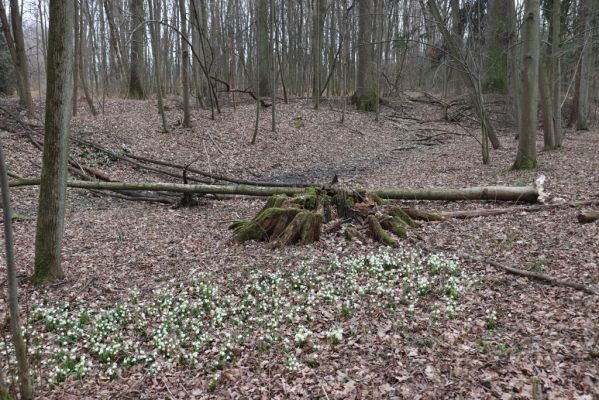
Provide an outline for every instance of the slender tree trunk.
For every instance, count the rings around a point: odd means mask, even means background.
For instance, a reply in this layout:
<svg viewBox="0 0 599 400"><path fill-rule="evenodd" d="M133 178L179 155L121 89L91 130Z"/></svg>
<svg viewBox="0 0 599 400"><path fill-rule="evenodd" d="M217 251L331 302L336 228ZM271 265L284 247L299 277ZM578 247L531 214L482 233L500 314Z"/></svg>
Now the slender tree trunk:
<svg viewBox="0 0 599 400"><path fill-rule="evenodd" d="M276 130L276 74L276 50L277 44L275 40L275 15L276 11L275 6L275 0L270 0L270 31L271 53L271 80L272 84L271 97L271 129L274 133Z"/></svg>
<svg viewBox="0 0 599 400"><path fill-rule="evenodd" d="M576 130L589 130L588 121L589 113L590 109L589 104L589 92L591 69L591 62L593 57L592 50L593 47L592 24L593 11L592 0L585 0L581 5L584 13L583 38L583 46L581 52L581 59L579 72L578 95L576 123Z"/></svg>
<svg viewBox="0 0 599 400"><path fill-rule="evenodd" d="M64 225L69 129L71 114L73 87L73 32L74 0L51 0L48 40L47 87L46 97L45 128L42 167L35 246L35 256L33 282L39 284L49 281L63 278L64 274L61 267L61 253Z"/></svg>
<svg viewBox="0 0 599 400"><path fill-rule="evenodd" d="M268 24L269 9L268 4L268 0L257 0L258 5L257 16L257 46L259 50L260 57L258 58L257 63L259 74L259 80L256 92L261 96L270 96L272 90L270 60Z"/></svg>
<svg viewBox="0 0 599 400"><path fill-rule="evenodd" d="M159 35L161 26L153 22L150 27L151 42L154 59L154 71L156 82L156 88L158 107L159 115L160 113L164 133L168 132L168 127L163 102L161 67L161 55L159 49L160 37ZM160 15L160 8L159 10L160 1L148 0L148 7L151 20L154 20L154 15Z"/></svg>
<svg viewBox="0 0 599 400"><path fill-rule="evenodd" d="M75 25L79 27L75 31L75 36L80 38L74 42L76 42L75 52L78 53L78 59L76 56L77 65L74 66L75 75L74 80L74 87L78 79L81 83L81 86L83 90L86 101L92 115L96 117L97 112L93 102L93 98L86 82L85 71L85 64L83 56L85 54L84 39L84 32L83 9L81 9L78 16L75 14ZM74 104L76 101L76 91L74 91ZM77 0L75 0L75 7L77 7ZM79 22L77 25L77 18ZM73 109L75 112L75 105Z"/></svg>
<svg viewBox="0 0 599 400"><path fill-rule="evenodd" d="M523 44L522 63L523 67L522 76L522 111L520 116L518 149L514 165L514 169L528 169L537 167L536 150L536 138L537 118L538 96L538 81L540 44L539 31L540 9L539 0L524 0Z"/></svg>
<svg viewBox="0 0 599 400"><path fill-rule="evenodd" d="M551 49L551 72L553 104L555 147L561 147L563 138L562 121L561 96L561 63L560 58L561 36L561 1L553 0L552 10Z"/></svg>
<svg viewBox="0 0 599 400"><path fill-rule="evenodd" d="M1 144L0 146L0 181L2 200L6 262L9 310L10 314L10 325L12 336L12 340L15 350L18 368L19 383L21 399L29 400L33 398L32 386L30 372L26 347L21 328L19 305L18 304L18 285L16 273L16 265L14 251L12 220L13 216L11 207L7 169ZM8 398L5 393L1 393L3 389L0 393L4 398ZM2 372L2 380L1 384L4 385L4 378Z"/></svg>
<svg viewBox="0 0 599 400"><path fill-rule="evenodd" d="M541 104L544 138L544 150L555 149L555 131L554 124L553 105L550 87L547 75L547 65L543 60L539 60L539 66L538 81Z"/></svg>
<svg viewBox="0 0 599 400"><path fill-rule="evenodd" d="M181 27L181 32L183 36L183 40L181 40L182 52L182 63L181 67L183 98L183 108L184 114L183 123L183 127L187 128L191 127L190 115L189 72L189 48L187 36L187 17L185 5L185 0L179 0L179 4Z"/></svg>
<svg viewBox="0 0 599 400"><path fill-rule="evenodd" d="M30 114L33 112L33 105L29 82L29 74L26 51L23 33L22 18L18 0L10 0L10 11L12 27L12 36L14 41L15 55L15 67L21 78L21 84L19 93L20 101L20 105L26 108Z"/></svg>
<svg viewBox="0 0 599 400"><path fill-rule="evenodd" d="M313 76L312 95L314 99L314 108L319 109L321 87L322 61L322 46L324 25L326 16L326 6L327 8L326 0L314 0L313 21L312 52L312 64Z"/></svg>
<svg viewBox="0 0 599 400"><path fill-rule="evenodd" d="M74 15L74 62L73 69L74 73L73 84L73 94L72 115L75 116L77 115L78 102L78 86L80 70L81 50L81 44L80 46L81 39L79 25L79 17L80 9L78 0L74 0L74 7L75 8Z"/></svg>
<svg viewBox="0 0 599 400"><path fill-rule="evenodd" d="M373 6L372 0L358 0L358 40L357 44L358 48L356 91L354 99L357 109L365 111L371 111L375 110L376 94L376 87L374 79L375 59L372 43L373 39L373 26L372 22Z"/></svg>
<svg viewBox="0 0 599 400"><path fill-rule="evenodd" d="M508 51L511 20L510 22L509 2L514 0L488 0L488 21L485 34L485 40L486 44L484 61L483 82L483 89L486 91L503 93L507 92L508 86Z"/></svg>
<svg viewBox="0 0 599 400"><path fill-rule="evenodd" d="M129 10L131 17L131 29L130 74L128 97L135 99L141 99L145 98L145 94L143 86L144 66L144 13L143 0L131 0Z"/></svg>
<svg viewBox="0 0 599 400"><path fill-rule="evenodd" d="M519 42L517 26L517 16L514 0L506 0L508 4L508 9L507 7L509 24L508 33L508 48L507 52L509 89L510 95L512 99L512 104L514 123L517 127L519 123L521 90L520 83L521 78L518 66L519 54L520 47Z"/></svg>

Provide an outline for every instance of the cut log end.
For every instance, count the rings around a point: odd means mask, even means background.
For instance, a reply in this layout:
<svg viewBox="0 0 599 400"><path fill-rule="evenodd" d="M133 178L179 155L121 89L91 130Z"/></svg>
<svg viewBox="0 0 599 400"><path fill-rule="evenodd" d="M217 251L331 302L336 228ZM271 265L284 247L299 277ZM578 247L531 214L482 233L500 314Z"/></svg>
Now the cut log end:
<svg viewBox="0 0 599 400"><path fill-rule="evenodd" d="M578 221L582 224L587 223L591 223L599 220L599 210L584 210L586 211L581 211L577 216Z"/></svg>

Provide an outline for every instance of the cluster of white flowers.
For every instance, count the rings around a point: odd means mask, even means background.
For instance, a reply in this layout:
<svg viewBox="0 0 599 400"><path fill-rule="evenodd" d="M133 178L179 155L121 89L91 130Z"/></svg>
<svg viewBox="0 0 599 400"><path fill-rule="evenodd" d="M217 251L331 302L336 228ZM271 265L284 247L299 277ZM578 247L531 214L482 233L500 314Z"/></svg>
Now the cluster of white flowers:
<svg viewBox="0 0 599 400"><path fill-rule="evenodd" d="M324 343L337 344L356 334L342 324L356 313L382 308L401 319L423 312L429 314L432 321L438 320L443 309L447 318L456 317L460 294L470 285L471 279L465 276L456 262L441 255L426 256L414 251L402 250L394 252L386 251L340 259L334 255L328 263L307 262L294 266L281 266L272 271L262 269L251 272L244 283L233 290L219 287L203 275L188 283L164 287L143 295L135 289L125 301L111 308L97 309L76 302L63 306L36 306L24 328L27 333L32 359L38 360L48 374L45 378L55 385L71 376L77 378L92 375L114 378L125 373L135 365L142 366L150 373L177 367L195 368L211 375L235 360L239 353L251 346L260 351L283 346L290 355L286 366L292 371L301 366L294 352L309 352L315 357ZM6 367L12 370L16 367L12 346L0 342L0 355L6 355L9 361ZM496 322L496 315L489 313L487 320Z"/></svg>
<svg viewBox="0 0 599 400"><path fill-rule="evenodd" d="M337 327L339 328L334 328L326 332L326 336L329 341L334 344L338 344L342 341L343 337L343 328Z"/></svg>
<svg viewBox="0 0 599 400"><path fill-rule="evenodd" d="M301 325L298 330L298 331L295 336L295 342L298 347L303 347L308 340L312 334L312 331L311 331L302 325Z"/></svg>

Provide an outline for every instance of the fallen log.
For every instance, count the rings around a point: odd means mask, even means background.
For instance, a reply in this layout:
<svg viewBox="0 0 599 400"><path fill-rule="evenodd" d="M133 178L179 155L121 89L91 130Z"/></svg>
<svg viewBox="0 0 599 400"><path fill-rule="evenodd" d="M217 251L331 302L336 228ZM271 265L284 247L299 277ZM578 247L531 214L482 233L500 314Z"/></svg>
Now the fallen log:
<svg viewBox="0 0 599 400"><path fill-rule="evenodd" d="M599 210L587 210L580 212L577 216L577 218L580 223L590 223L599 220Z"/></svg>
<svg viewBox="0 0 599 400"><path fill-rule="evenodd" d="M524 186L520 187L500 186L486 186L459 189L445 188L417 189L376 189L368 191L382 199L405 200L431 200L450 201L473 200L508 201L536 203L543 194L540 186ZM75 188L120 191L128 190L133 191L158 191L182 193L217 194L229 195L268 196L283 194L288 195L298 195L304 192L307 188L297 187L284 187L233 185L189 184L140 182L107 182L68 180L67 187ZM25 179L17 179L10 182L10 187L31 186L40 185L40 178L27 178Z"/></svg>

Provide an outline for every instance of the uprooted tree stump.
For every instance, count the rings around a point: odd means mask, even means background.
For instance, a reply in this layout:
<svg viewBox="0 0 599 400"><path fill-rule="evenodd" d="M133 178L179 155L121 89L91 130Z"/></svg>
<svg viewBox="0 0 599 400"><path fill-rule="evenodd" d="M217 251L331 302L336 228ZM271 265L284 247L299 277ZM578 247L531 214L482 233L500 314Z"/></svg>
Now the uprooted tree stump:
<svg viewBox="0 0 599 400"><path fill-rule="evenodd" d="M251 221L243 220L233 222L229 228L234 232L234 242L244 242L250 240L271 242L275 245L310 244L320 239L323 224L331 223L327 233L344 228L344 237L348 240L363 240L365 235L383 244L392 246L397 244L399 239L405 237L409 228L416 226L415 222L403 208L388 205L374 193L362 190L356 191L341 189L320 189L308 188L304 193L295 196L273 195Z"/></svg>

